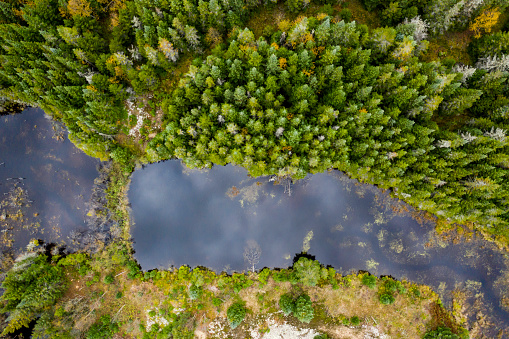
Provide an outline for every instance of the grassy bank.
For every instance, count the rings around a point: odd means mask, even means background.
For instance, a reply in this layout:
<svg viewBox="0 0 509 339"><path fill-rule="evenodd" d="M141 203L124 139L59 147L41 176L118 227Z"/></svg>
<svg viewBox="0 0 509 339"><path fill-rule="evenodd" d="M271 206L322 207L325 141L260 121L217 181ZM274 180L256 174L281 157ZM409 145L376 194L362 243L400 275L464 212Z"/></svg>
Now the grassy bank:
<svg viewBox="0 0 509 339"><path fill-rule="evenodd" d="M341 275L332 268L323 267L316 261L302 256L288 269L264 269L258 272L225 274L218 274L201 267L191 269L185 266L161 271L142 272L132 258L125 243L118 242L109 245L102 251L91 256L84 254L72 254L65 257L43 255L44 250L35 248L8 273L6 291L2 299L11 316L6 320L10 327L37 319L34 331L36 339L48 335L53 338L110 338L114 337L137 338L261 338L263 333L285 333L290 337L298 335L327 335L332 338L363 338L370 333L393 338L421 338L427 332L441 326L447 326L457 333L466 333L443 307L437 295L429 287L387 277L377 278L366 273ZM42 305L43 301L28 303L32 295L44 288L33 280L45 275L39 268L43 266L48 270L55 270L51 280L45 281L57 291L53 302ZM24 317L17 318L19 309L24 309ZM23 290L22 294L13 287L12 281Z"/></svg>

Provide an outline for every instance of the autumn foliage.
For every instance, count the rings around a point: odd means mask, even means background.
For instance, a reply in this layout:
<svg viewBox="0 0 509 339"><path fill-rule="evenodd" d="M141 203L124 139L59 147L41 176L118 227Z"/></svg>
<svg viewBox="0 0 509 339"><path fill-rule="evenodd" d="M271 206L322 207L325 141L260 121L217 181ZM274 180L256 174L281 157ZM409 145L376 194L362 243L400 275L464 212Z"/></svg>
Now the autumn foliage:
<svg viewBox="0 0 509 339"><path fill-rule="evenodd" d="M492 28L498 21L499 17L501 13L499 8L490 8L492 9L487 9L482 12L474 21L474 22L470 24L470 30L473 31L476 38L480 38L483 33L490 33Z"/></svg>
<svg viewBox="0 0 509 339"><path fill-rule="evenodd" d="M92 10L90 6L90 3L86 0L69 0L67 7L68 12L73 16L77 15L85 17L88 17L92 15Z"/></svg>

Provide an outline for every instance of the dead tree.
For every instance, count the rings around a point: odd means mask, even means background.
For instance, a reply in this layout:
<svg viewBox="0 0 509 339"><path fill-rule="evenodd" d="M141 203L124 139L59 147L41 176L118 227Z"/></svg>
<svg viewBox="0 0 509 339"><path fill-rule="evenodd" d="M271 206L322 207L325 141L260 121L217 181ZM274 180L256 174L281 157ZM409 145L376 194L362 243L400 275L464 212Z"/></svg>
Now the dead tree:
<svg viewBox="0 0 509 339"><path fill-rule="evenodd" d="M243 254L244 260L248 263L251 268L251 271L254 272L255 270L256 265L259 263L261 255L262 252L260 247L256 241L254 240L249 240L248 239L247 244L244 248L244 252Z"/></svg>

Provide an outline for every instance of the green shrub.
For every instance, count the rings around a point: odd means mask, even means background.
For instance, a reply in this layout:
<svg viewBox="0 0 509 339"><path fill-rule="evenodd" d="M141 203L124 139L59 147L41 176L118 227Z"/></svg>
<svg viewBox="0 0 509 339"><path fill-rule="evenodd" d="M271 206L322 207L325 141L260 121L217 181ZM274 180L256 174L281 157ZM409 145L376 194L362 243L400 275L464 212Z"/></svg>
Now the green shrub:
<svg viewBox="0 0 509 339"><path fill-rule="evenodd" d="M372 289L376 286L376 277L373 276L369 274L365 274L362 278L362 284L366 285L367 286Z"/></svg>
<svg viewBox="0 0 509 339"><path fill-rule="evenodd" d="M393 280L389 278L390 279L385 278L384 284L383 286L386 291L393 293L398 292L402 294L406 293L407 292L406 289L400 281Z"/></svg>
<svg viewBox="0 0 509 339"><path fill-rule="evenodd" d="M63 317L66 313L63 307L58 307L55 311L54 316L58 318L61 317Z"/></svg>
<svg viewBox="0 0 509 339"><path fill-rule="evenodd" d="M352 11L347 8L346 8L342 10L341 11L339 14L342 20L344 20L346 22L350 22L352 18Z"/></svg>
<svg viewBox="0 0 509 339"><path fill-rule="evenodd" d="M312 339L332 339L326 334L322 334L314 336L314 338Z"/></svg>
<svg viewBox="0 0 509 339"><path fill-rule="evenodd" d="M117 323L113 322L112 323L109 315L105 315L100 318L99 322L94 323L87 332L86 337L88 339L103 339L112 338L114 334L119 331L119 327Z"/></svg>
<svg viewBox="0 0 509 339"><path fill-rule="evenodd" d="M469 53L473 60L473 61L477 61L481 57L488 55L496 55L500 56L509 53L509 32L498 32L486 35L485 35L478 39L475 39L469 44L468 49Z"/></svg>
<svg viewBox="0 0 509 339"><path fill-rule="evenodd" d="M266 284L268 279L270 275L271 274L270 269L266 268L259 273L258 274L258 281L263 285L265 285Z"/></svg>
<svg viewBox="0 0 509 339"><path fill-rule="evenodd" d="M377 7L384 1L380 0L363 0L362 2L364 6L368 11L372 11Z"/></svg>
<svg viewBox="0 0 509 339"><path fill-rule="evenodd" d="M218 307L224 302L219 298L215 298L215 296L212 300L213 305L217 307Z"/></svg>
<svg viewBox="0 0 509 339"><path fill-rule="evenodd" d="M227 318L231 328L234 329L242 322L245 317L246 314L246 310L243 304L237 302L230 306L227 310Z"/></svg>
<svg viewBox="0 0 509 339"><path fill-rule="evenodd" d="M131 172L134 168L134 166L132 162L133 156L132 152L128 149L123 147L116 147L111 153L110 152L112 159L121 165L122 169L126 172Z"/></svg>
<svg viewBox="0 0 509 339"><path fill-rule="evenodd" d="M395 299L393 295L388 293L384 293L380 295L379 299L382 304L387 305L394 303Z"/></svg>
<svg viewBox="0 0 509 339"><path fill-rule="evenodd" d="M233 288L235 292L236 293L240 292L242 289L250 287L253 283L253 281L247 278L246 275L242 274L234 273L231 278L231 280L233 283Z"/></svg>
<svg viewBox="0 0 509 339"><path fill-rule="evenodd" d="M293 266L294 271L299 282L305 285L310 286L315 286L320 278L321 269L319 261L312 260L305 257L301 257Z"/></svg>
<svg viewBox="0 0 509 339"><path fill-rule="evenodd" d="M263 28L262 35L266 37L269 37L273 35L276 30L276 28L272 25L269 24Z"/></svg>
<svg viewBox="0 0 509 339"><path fill-rule="evenodd" d="M134 279L136 276L140 271L138 264L134 260L131 260L127 261L126 265L129 270L129 271L127 274L128 279Z"/></svg>
<svg viewBox="0 0 509 339"><path fill-rule="evenodd" d="M354 326L358 326L360 323L360 318L358 316L354 316L350 318L350 323Z"/></svg>
<svg viewBox="0 0 509 339"><path fill-rule="evenodd" d="M331 4L325 4L320 10L320 12L324 13L332 17L334 15L334 11L335 11Z"/></svg>
<svg viewBox="0 0 509 339"><path fill-rule="evenodd" d="M195 285L191 285L189 289L189 297L191 300L195 300L199 298L200 297L202 293L202 289L199 287Z"/></svg>
<svg viewBox="0 0 509 339"><path fill-rule="evenodd" d="M304 294L300 296L299 296L295 302L295 306L294 315L299 321L306 323L308 323L313 319L314 315L314 310L309 296Z"/></svg>
<svg viewBox="0 0 509 339"><path fill-rule="evenodd" d="M295 303L292 297L288 294L285 294L280 297L279 304L280 309L282 310L285 315L286 316L290 315L295 309Z"/></svg>
<svg viewBox="0 0 509 339"><path fill-rule="evenodd" d="M451 328L439 327L437 329L426 333L423 339L458 339L461 338L457 335L452 333Z"/></svg>
<svg viewBox="0 0 509 339"><path fill-rule="evenodd" d="M91 269L89 256L87 254L83 253L73 253L75 254L70 254L58 261L58 265L61 266L76 266L78 270L79 274L83 276L87 274Z"/></svg>
<svg viewBox="0 0 509 339"><path fill-rule="evenodd" d="M458 62L454 59L452 58L448 58L444 60L443 59L442 63L445 67L450 68L451 68Z"/></svg>
<svg viewBox="0 0 509 339"><path fill-rule="evenodd" d="M387 291L392 292L396 292L397 290L397 282L393 280L386 280L384 283L384 287Z"/></svg>
<svg viewBox="0 0 509 339"><path fill-rule="evenodd" d="M155 317L156 316L156 312L154 310L150 310L148 313L149 316L151 317Z"/></svg>
<svg viewBox="0 0 509 339"><path fill-rule="evenodd" d="M272 278L273 278L275 282L279 283L281 282L288 281L288 274L286 274L285 270L280 270L282 271L277 271L272 274Z"/></svg>
<svg viewBox="0 0 509 339"><path fill-rule="evenodd" d="M123 295L122 292L121 293L120 291L116 293L115 298L118 299L122 298Z"/></svg>
<svg viewBox="0 0 509 339"><path fill-rule="evenodd" d="M112 274L107 274L109 275L105 276L104 281L104 283L109 284L113 283L114 282L114 278Z"/></svg>
<svg viewBox="0 0 509 339"><path fill-rule="evenodd" d="M287 6L289 11L295 13L300 11L304 9L304 1L302 0L286 0L286 4Z"/></svg>

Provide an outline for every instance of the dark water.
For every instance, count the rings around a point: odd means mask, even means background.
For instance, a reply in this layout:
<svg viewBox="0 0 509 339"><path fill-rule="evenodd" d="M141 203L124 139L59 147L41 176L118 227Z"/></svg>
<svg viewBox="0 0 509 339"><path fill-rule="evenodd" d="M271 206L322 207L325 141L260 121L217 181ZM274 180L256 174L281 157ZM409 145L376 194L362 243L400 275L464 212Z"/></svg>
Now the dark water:
<svg viewBox="0 0 509 339"><path fill-rule="evenodd" d="M42 110L29 108L19 114L0 117L0 243L2 250L11 249L15 250L25 246L30 239L41 239L47 242L63 243L70 231L83 227L86 210L86 204L90 198L92 185L98 174L96 167L99 161L86 155L69 141L63 128L46 118Z"/></svg>
<svg viewBox="0 0 509 339"><path fill-rule="evenodd" d="M275 185L265 177L253 179L248 177L245 170L230 165L205 171L188 170L176 160L151 165L133 174L129 195L134 223L132 233L136 257L144 270L184 265L208 267L217 271L228 270L242 271L253 267L243 257L245 250L258 248L261 253L256 268L291 266L294 255L305 249L324 265L331 265L345 273L360 270L367 270L376 275L388 275L430 285L450 303L452 289L462 290L471 304L470 317L480 310L497 320L495 325L486 327L485 335L494 335L499 328L509 328L509 314L501 306L501 297L507 294L507 257L490 244L475 236L469 241L445 240L435 234L433 222L421 218L421 214L372 186L359 184L337 171L313 175L293 185L291 195L285 194L283 185Z"/></svg>

